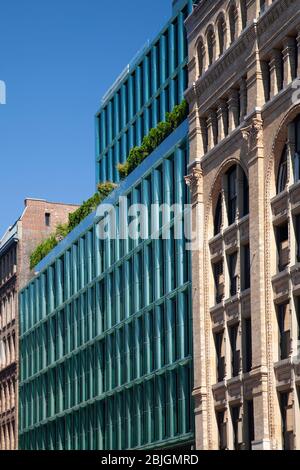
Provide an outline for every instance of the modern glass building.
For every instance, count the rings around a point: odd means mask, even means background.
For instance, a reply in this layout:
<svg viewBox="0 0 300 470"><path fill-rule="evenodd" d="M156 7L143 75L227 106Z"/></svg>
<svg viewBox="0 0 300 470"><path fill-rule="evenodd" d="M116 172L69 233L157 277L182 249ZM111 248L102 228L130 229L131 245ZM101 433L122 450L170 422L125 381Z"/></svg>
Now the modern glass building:
<svg viewBox="0 0 300 470"><path fill-rule="evenodd" d="M151 233L150 220L146 224L147 237L134 240L126 236L102 240L96 234L102 218L93 212L54 249L36 268L37 275L20 293L20 449L143 449L191 446L194 441L192 395L192 362L190 257L185 248L184 228L181 224L182 237L176 239L174 231L175 217L171 211L168 221L159 216L155 235ZM146 47L125 71L105 96L96 118L97 144L96 172L98 181L118 181L116 163L125 161L130 149L141 142L142 138L182 99L186 83L186 41L183 22L192 7L192 2L178 0L173 2L173 17L154 41ZM188 199L188 191L184 182L188 161L188 125L185 121L145 160L130 174L104 202L114 204L117 221L121 216L120 196L126 197L127 203L143 203L149 206L154 203L179 204L183 211Z"/></svg>

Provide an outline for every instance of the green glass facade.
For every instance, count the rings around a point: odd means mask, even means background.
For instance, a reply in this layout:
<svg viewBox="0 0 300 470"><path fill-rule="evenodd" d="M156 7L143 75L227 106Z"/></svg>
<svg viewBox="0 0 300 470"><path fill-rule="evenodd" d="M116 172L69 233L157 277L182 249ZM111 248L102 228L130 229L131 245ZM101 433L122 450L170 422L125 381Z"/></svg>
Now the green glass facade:
<svg viewBox="0 0 300 470"><path fill-rule="evenodd" d="M162 448L189 445L193 443L192 374L192 361L190 255L185 249L184 226L181 225L182 237L175 239L174 213L166 221L159 217L157 229L159 237L151 237L150 220L146 223L147 239L120 238L101 240L96 235L101 219L95 212L84 221L37 266L38 274L20 294L20 437L19 448L24 449L105 449ZM134 67L135 85L129 88L134 96L134 108L122 117L123 108L116 105L121 89L130 82L130 75L120 87L111 91L97 116L97 177L100 182L107 179L118 180L113 170L117 161L124 161L130 147L137 143L147 131L145 116L145 110L152 106L152 127L155 103L160 102L158 109L166 111L183 98L186 48L184 35L174 23L180 24L191 5L182 1L176 15L163 31L160 37L145 52L139 64L145 64L155 49L154 44L168 44L170 40L160 39L174 27L177 42L170 47L178 62L168 59L170 74L159 64L159 78L155 78L151 96L146 95L145 84L141 77L145 72ZM185 120L104 202L114 204L118 221L120 216L119 196L127 197L127 203L142 203L149 207L153 203L179 204L184 212L184 204L188 203L188 191L184 181L188 165L187 124ZM124 153L120 153L122 138L129 135ZM163 108L161 103L168 87L168 107ZM164 116L156 112L157 120Z"/></svg>
<svg viewBox="0 0 300 470"><path fill-rule="evenodd" d="M181 7L156 38L132 63L128 65L124 72L124 77L120 77L105 98L99 111L96 116L96 152L97 156L96 169L97 182L102 182L108 180L118 182L120 178L116 167L118 163L124 163L131 148L140 145L144 136L161 121L165 120L166 114L182 101L187 84L187 43L184 22L192 8L192 1L175 2L174 8L178 2Z"/></svg>

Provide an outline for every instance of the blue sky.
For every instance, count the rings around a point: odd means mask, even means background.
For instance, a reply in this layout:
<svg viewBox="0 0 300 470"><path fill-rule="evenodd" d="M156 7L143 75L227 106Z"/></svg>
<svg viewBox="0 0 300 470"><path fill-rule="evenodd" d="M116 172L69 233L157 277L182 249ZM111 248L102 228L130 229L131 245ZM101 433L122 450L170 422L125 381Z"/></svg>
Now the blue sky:
<svg viewBox="0 0 300 470"><path fill-rule="evenodd" d="M95 191L95 172L94 165L95 149L94 116L100 104L101 97L130 60L149 38L153 38L171 15L171 0L1 0L0 11L0 79L7 83L7 105L0 105L0 237L9 225L13 223L22 212L24 197L34 197L71 203L80 203Z"/></svg>

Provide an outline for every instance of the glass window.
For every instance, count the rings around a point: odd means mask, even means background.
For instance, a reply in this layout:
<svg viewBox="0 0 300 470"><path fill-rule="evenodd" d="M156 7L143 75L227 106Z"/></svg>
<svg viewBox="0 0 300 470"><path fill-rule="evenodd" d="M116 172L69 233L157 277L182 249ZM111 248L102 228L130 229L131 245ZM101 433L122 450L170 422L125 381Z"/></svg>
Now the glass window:
<svg viewBox="0 0 300 470"><path fill-rule="evenodd" d="M287 182L287 148L285 147L283 152L279 166L278 172L277 185L277 194L278 194L284 190L286 186Z"/></svg>
<svg viewBox="0 0 300 470"><path fill-rule="evenodd" d="M218 199L215 212L214 223L214 234L215 236L219 234L221 230L222 222L222 195L220 194Z"/></svg>
<svg viewBox="0 0 300 470"><path fill-rule="evenodd" d="M236 217L237 207L237 168L238 167L234 166L228 171L227 175L228 181L228 224L230 225L234 223Z"/></svg>

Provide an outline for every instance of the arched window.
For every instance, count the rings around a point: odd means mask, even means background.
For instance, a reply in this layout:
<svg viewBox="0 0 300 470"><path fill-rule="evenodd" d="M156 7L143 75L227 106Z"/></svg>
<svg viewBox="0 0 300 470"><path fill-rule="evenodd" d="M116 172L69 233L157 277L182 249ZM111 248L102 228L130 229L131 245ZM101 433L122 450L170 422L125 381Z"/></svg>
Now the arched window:
<svg viewBox="0 0 300 470"><path fill-rule="evenodd" d="M223 16L219 19L217 27L218 31L219 49L220 54L221 56L224 52L225 48L225 34L226 24Z"/></svg>
<svg viewBox="0 0 300 470"><path fill-rule="evenodd" d="M227 183L227 203L228 225L234 224L238 213L239 217L246 216L249 212L249 188L248 179L246 175L241 166L237 165L233 165L226 173Z"/></svg>
<svg viewBox="0 0 300 470"><path fill-rule="evenodd" d="M278 171L277 184L277 194L278 194L284 190L286 186L287 182L287 148L285 145L281 158Z"/></svg>
<svg viewBox="0 0 300 470"><path fill-rule="evenodd" d="M243 171L243 210L242 215L245 216L248 214L249 214L249 186L248 179L245 173Z"/></svg>
<svg viewBox="0 0 300 470"><path fill-rule="evenodd" d="M207 34L207 41L208 53L208 57L209 65L212 65L214 58L215 39L214 32L212 28L210 28Z"/></svg>
<svg viewBox="0 0 300 470"><path fill-rule="evenodd" d="M198 64L198 71L200 77L203 73L205 68L205 48L202 39L198 42L197 48Z"/></svg>
<svg viewBox="0 0 300 470"><path fill-rule="evenodd" d="M237 11L235 6L234 4L230 6L229 13L229 18L230 36L230 40L232 44L236 38L237 20Z"/></svg>
<svg viewBox="0 0 300 470"><path fill-rule="evenodd" d="M243 30L247 25L247 11L246 0L240 0L241 19L242 25Z"/></svg>
<svg viewBox="0 0 300 470"><path fill-rule="evenodd" d="M294 182L296 182L300 180L300 116L298 116L293 123L294 127L295 143L295 152L293 156L293 166L294 178Z"/></svg>
<svg viewBox="0 0 300 470"><path fill-rule="evenodd" d="M218 198L218 199L215 211L214 222L214 236L218 235L220 233L222 224L222 195L220 194Z"/></svg>
<svg viewBox="0 0 300 470"><path fill-rule="evenodd" d="M237 210L238 207L237 202L237 166L235 165L228 170L227 175L228 197L227 203L228 213L228 223L229 225L233 224L236 218Z"/></svg>

